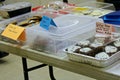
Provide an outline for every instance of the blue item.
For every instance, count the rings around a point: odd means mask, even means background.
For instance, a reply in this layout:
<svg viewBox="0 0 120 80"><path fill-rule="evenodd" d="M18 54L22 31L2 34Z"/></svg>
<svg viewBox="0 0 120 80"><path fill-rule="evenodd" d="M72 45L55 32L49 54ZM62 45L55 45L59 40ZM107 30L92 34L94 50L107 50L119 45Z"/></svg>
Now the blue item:
<svg viewBox="0 0 120 80"><path fill-rule="evenodd" d="M117 12L113 12L105 15L101 17L104 21L106 23L118 25L120 25L120 11L115 11Z"/></svg>
<svg viewBox="0 0 120 80"><path fill-rule="evenodd" d="M41 27L47 30L49 30L50 25L54 25L53 26L57 27L52 18L45 16L43 16L41 21L40 24Z"/></svg>

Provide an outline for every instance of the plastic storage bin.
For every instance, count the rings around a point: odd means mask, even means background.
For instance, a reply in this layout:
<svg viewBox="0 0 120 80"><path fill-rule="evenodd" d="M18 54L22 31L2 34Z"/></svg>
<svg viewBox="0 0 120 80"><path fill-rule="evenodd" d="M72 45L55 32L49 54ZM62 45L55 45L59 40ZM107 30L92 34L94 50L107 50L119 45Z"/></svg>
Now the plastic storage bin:
<svg viewBox="0 0 120 80"><path fill-rule="evenodd" d="M79 3L81 4L76 4L76 6L83 7L88 7L101 9L114 10L115 10L115 8L113 4L101 2L93 1L86 1L88 2Z"/></svg>
<svg viewBox="0 0 120 80"><path fill-rule="evenodd" d="M10 18L16 16L27 13L31 11L32 4L28 2L19 2L17 3L5 5L1 7L0 8L0 15L6 18Z"/></svg>
<svg viewBox="0 0 120 80"><path fill-rule="evenodd" d="M76 4L76 7L71 10L69 10L70 13L78 15L86 15L94 17L98 17L97 18L109 13L113 12L114 10L114 6L111 4L99 2L93 1L86 1L88 2L79 3L81 4Z"/></svg>
<svg viewBox="0 0 120 80"><path fill-rule="evenodd" d="M26 29L27 35L27 43L26 41L27 45L28 45L33 49L47 52L51 53L55 53L64 48L70 45L71 45L77 41L80 40L91 37L87 35L89 35L89 34L93 35L95 32L96 22L98 21L102 21L101 19L93 18L94 17L82 16L78 16L70 14L69 15L65 15L58 17L57 16L54 20L57 26L57 29L56 27L54 28L51 27L49 31L48 31L44 29L38 25ZM88 33L89 32L91 33Z"/></svg>
<svg viewBox="0 0 120 80"><path fill-rule="evenodd" d="M16 23L17 26L19 23L29 19L34 16L42 16L42 13L32 12L28 13L27 13L16 17L5 20L0 22L0 33L2 33L5 28L6 28L8 24L12 23ZM19 41L15 41L11 39L4 37L0 35L0 39L4 41L16 44L19 44ZM34 26L34 24L30 25L33 26ZM29 27L28 25L27 27ZM25 28L26 28L26 27L25 26Z"/></svg>
<svg viewBox="0 0 120 80"><path fill-rule="evenodd" d="M46 14L45 12L30 12L13 18L11 18L4 21L3 21L0 22L0 33L2 33L2 31L7 27L8 24L10 24L10 23L15 23L16 25L19 25L19 23L23 22L24 23L25 22L26 23L26 20L28 20L27 22L29 22L29 19L31 19L33 16L41 16L42 17L43 15L49 16L49 14ZM6 37L0 36L0 39L7 42L14 43L14 44L20 44L20 42L19 41L15 41L5 37ZM33 23L30 26L24 26L26 28L26 27L31 27L32 26L37 25ZM54 17L56 17L59 16L59 14L55 15ZM38 22L37 24L39 24ZM51 15L52 15L52 14ZM51 16L50 16L51 17ZM17 24L16 23L17 23ZM24 44L24 43L23 43Z"/></svg>

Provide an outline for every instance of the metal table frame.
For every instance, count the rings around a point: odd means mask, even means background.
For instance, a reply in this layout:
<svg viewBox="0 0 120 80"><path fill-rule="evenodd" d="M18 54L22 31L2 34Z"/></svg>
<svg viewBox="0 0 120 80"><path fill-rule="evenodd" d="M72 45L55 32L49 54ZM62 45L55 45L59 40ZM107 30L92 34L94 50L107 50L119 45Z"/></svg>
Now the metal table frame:
<svg viewBox="0 0 120 80"><path fill-rule="evenodd" d="M28 69L27 63L27 59L23 57L22 58L23 70L24 76L24 80L29 80L29 76L28 73L29 71L33 71L33 70L47 66L49 67L49 75L51 80L56 80L54 76L53 69L53 67L46 64L42 64L29 68Z"/></svg>

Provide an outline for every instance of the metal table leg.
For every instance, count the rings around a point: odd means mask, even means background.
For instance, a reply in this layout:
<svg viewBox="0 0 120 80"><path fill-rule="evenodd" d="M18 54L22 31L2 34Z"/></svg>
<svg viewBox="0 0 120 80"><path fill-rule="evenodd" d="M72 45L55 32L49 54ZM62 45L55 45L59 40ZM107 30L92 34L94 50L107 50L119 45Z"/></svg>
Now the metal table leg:
<svg viewBox="0 0 120 80"><path fill-rule="evenodd" d="M51 80L56 80L54 76L53 69L53 67L51 66L49 66L49 73Z"/></svg>
<svg viewBox="0 0 120 80"><path fill-rule="evenodd" d="M24 58L22 57L23 70L24 72L23 71L24 75L24 80L29 80L28 72L27 67L27 62L26 58Z"/></svg>
<svg viewBox="0 0 120 80"><path fill-rule="evenodd" d="M24 80L29 80L29 77L28 72L36 69L41 68L45 66L47 66L47 64L40 64L40 65L29 68L28 69L27 63L27 59L22 57L23 70L24 74ZM53 73L53 67L51 66L49 66L49 73L51 80L56 80Z"/></svg>

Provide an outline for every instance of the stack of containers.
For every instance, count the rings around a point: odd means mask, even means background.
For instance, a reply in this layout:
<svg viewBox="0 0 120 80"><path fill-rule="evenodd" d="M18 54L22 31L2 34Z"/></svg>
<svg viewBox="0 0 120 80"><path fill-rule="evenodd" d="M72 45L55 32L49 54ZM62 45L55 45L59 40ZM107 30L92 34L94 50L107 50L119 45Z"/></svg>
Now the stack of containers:
<svg viewBox="0 0 120 80"><path fill-rule="evenodd" d="M87 39L93 36L95 32L96 24L96 22L101 21L102 21L101 19L85 16L79 16L71 14L67 14L69 15L64 15L57 17L53 19L57 26L58 27L53 27L51 26L49 30L46 30L39 25L41 24L35 25L34 25L31 27L25 27L26 35L27 40L24 43L24 45L26 45L33 49L46 52L52 53L56 53L62 49L66 47L75 43L80 40ZM21 22L33 16L40 15L44 15L43 13L39 13L33 12L34 13L29 13L9 19L0 23L0 33L2 32L9 23L16 22ZM10 38L10 40L6 38L4 40L0 35L0 39L4 41L11 42L12 42ZM20 41L16 41L15 44L22 44L18 42Z"/></svg>

